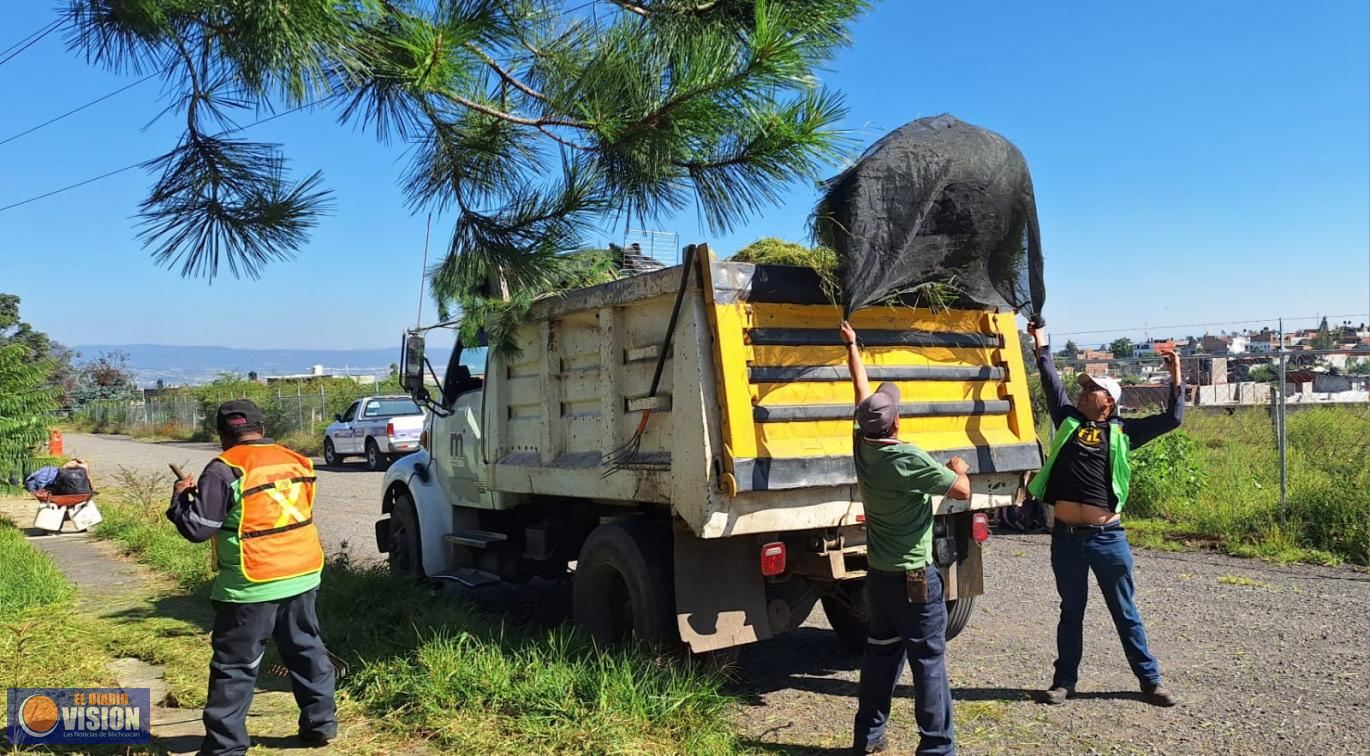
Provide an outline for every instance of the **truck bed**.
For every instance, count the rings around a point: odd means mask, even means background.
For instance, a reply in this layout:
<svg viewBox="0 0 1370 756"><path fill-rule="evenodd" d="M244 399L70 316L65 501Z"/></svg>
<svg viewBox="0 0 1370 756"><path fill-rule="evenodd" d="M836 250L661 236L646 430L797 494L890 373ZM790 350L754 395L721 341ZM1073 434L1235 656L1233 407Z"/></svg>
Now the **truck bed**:
<svg viewBox="0 0 1370 756"><path fill-rule="evenodd" d="M481 441L495 507L514 506L523 497L573 497L670 506L695 534L705 538L855 524L863 519L851 459L853 392L837 330L840 313L823 295L816 273L807 269L715 261L700 247L704 262L693 269L660 390L647 395L683 268L674 267L538 302L520 333L521 355L511 360L492 355L485 389L487 432ZM1014 314L989 310L932 311L901 306L865 309L853 316L873 382L895 381L902 391L900 435L942 459L958 454L970 462L974 494L971 502L942 502L943 511L1002 506L1012 502L1024 473L1041 466ZM603 459L632 436L646 408L654 410L631 468L604 477Z"/></svg>

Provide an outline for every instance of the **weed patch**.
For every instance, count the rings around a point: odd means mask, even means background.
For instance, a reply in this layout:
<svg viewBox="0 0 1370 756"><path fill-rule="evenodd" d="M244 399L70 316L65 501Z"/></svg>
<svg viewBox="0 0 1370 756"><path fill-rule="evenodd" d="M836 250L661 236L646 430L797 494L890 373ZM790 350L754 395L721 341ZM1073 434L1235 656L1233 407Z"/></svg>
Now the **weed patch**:
<svg viewBox="0 0 1370 756"><path fill-rule="evenodd" d="M1288 507L1283 513L1280 506L1278 454L1268 412L1256 409L1221 415L1190 412L1183 428L1136 451L1132 492L1128 504L1130 537L1140 546L1173 550L1195 546L1215 548L1236 555L1292 562L1370 564L1370 436L1370 410L1359 408L1314 408L1290 414L1288 440Z"/></svg>

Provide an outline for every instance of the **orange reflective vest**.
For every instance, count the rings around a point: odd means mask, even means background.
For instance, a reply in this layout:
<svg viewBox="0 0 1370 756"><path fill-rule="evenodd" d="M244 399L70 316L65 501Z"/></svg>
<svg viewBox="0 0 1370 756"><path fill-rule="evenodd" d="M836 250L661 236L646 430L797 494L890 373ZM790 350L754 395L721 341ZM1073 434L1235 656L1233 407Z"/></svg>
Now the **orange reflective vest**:
<svg viewBox="0 0 1370 756"><path fill-rule="evenodd" d="M243 443L226 450L218 459L239 473L235 494L237 514L236 537L230 536L226 544L237 546L237 565L232 565L232 559L219 559L221 567L237 566L248 583L261 583L288 579L319 572L323 567L325 556L313 518L315 474L311 460L277 444L253 444ZM225 524L229 525L233 519L232 512Z"/></svg>

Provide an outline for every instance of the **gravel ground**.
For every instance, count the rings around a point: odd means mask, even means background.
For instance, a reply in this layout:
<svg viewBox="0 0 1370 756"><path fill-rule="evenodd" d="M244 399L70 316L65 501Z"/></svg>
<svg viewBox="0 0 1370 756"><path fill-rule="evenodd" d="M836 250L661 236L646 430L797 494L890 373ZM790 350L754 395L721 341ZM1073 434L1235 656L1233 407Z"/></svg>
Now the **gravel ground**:
<svg viewBox="0 0 1370 756"><path fill-rule="evenodd" d="M1056 708L1035 703L1034 695L1050 681L1057 604L1048 561L1049 535L999 534L986 545L986 590L966 631L949 645L948 657L961 753L1370 754L1370 574L1356 569L1277 565L1211 554L1135 551L1138 602L1167 685L1181 698L1178 707L1160 710L1141 701L1100 594L1092 592L1086 619L1086 649L1077 697ZM849 744L859 660L841 655L818 607L799 631L741 650L738 690L744 701L733 720L746 742L764 751L798 754L840 752ZM372 541L381 477L358 466L325 468L319 467L317 518L326 549L335 554L347 543L354 559L378 559ZM118 437L69 434L68 453L89 457L97 477L120 466L168 477L167 461L199 470L217 451L209 444L140 442ZM916 742L907 671L893 712L890 753L911 753ZM545 607L552 604L545 588L525 592Z"/></svg>
<svg viewBox="0 0 1370 756"><path fill-rule="evenodd" d="M354 561L377 561L382 558L375 548L374 523L380 516L380 495L383 473L367 471L358 457L357 461L338 467L325 467L321 459L315 459L317 478L315 518L324 545L330 555L347 552ZM175 463L195 475L219 453L218 445L192 442L149 442L114 436L67 433L64 438L67 455L85 457L92 465L97 485L110 486L112 474L121 467L141 473L165 477L169 496L172 476L167 463Z"/></svg>
<svg viewBox="0 0 1370 756"><path fill-rule="evenodd" d="M949 644L948 661L962 753L1163 753L1331 754L1370 753L1370 574L1352 569L1277 565L1210 554L1135 551L1138 603L1167 685L1181 698L1175 709L1159 709L1142 702L1099 592L1092 592L1086 620L1086 646L1078 697L1053 708L1038 703L1032 697L1050 682L1057 604L1048 561L1049 535L996 535L986 547L986 589L965 632ZM839 657L819 607L800 631L744 650L740 667L750 704L734 718L740 731L754 744L774 744L784 753L819 753L849 745L859 660ZM917 743L907 671L892 718L891 752L910 754Z"/></svg>

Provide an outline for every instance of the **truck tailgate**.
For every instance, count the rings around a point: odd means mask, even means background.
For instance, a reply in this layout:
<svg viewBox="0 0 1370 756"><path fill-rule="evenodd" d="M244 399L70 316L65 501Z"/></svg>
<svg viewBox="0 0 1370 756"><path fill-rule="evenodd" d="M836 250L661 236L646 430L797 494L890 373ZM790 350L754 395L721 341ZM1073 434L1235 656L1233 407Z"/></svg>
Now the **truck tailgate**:
<svg viewBox="0 0 1370 756"><path fill-rule="evenodd" d="M710 301L719 397L723 412L725 488L733 495L855 483L852 460L854 393L837 327L841 313L823 297L815 274L805 269L712 262L705 292ZM933 310L900 306L857 311L851 319L863 343L862 352L873 384L894 381L902 392L900 435L944 461L955 454L966 459L975 476L992 476L999 484L1041 466L1026 375L1013 313L990 310Z"/></svg>

